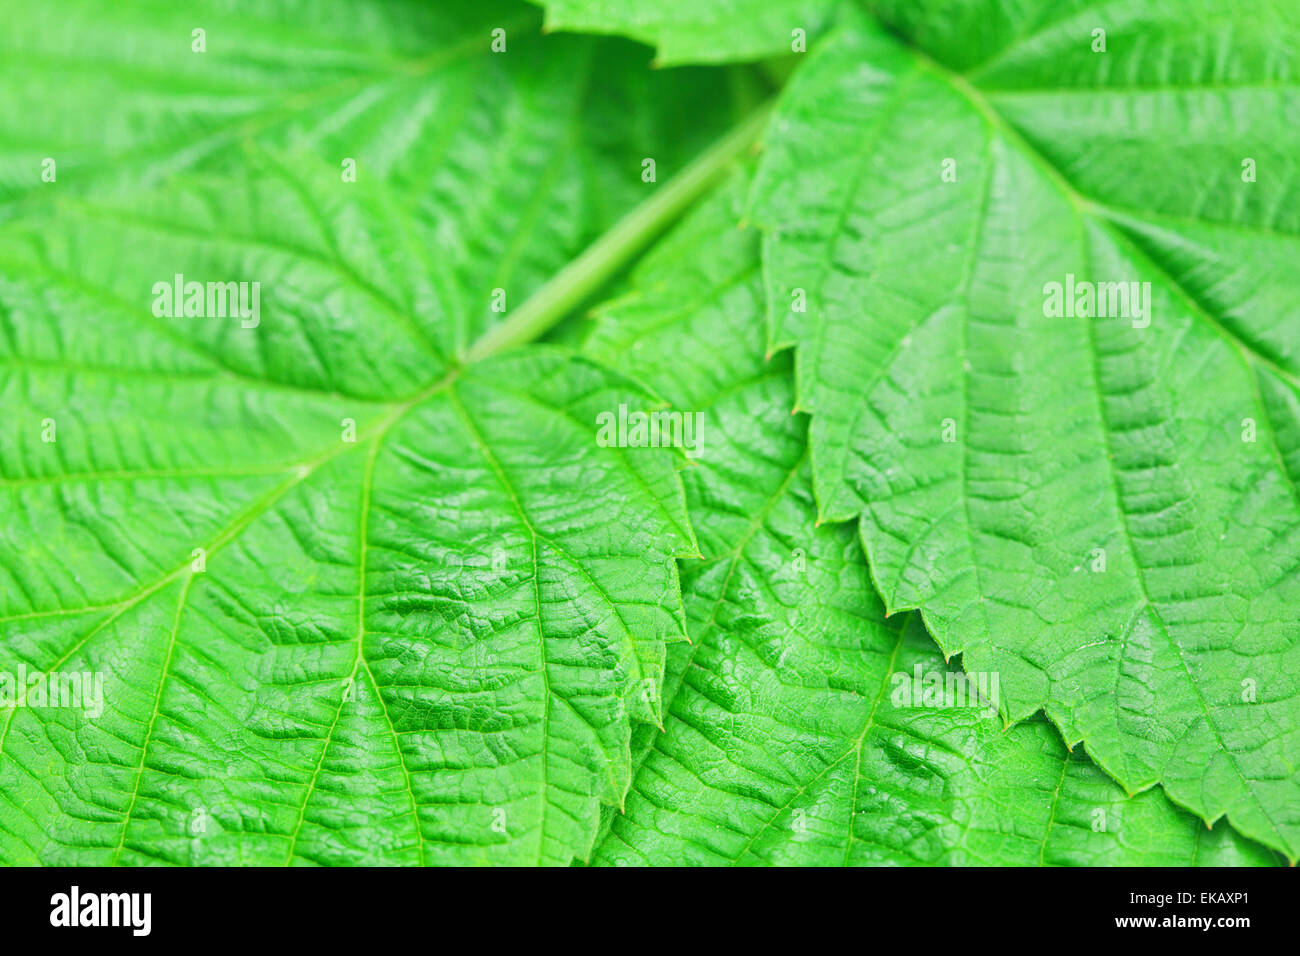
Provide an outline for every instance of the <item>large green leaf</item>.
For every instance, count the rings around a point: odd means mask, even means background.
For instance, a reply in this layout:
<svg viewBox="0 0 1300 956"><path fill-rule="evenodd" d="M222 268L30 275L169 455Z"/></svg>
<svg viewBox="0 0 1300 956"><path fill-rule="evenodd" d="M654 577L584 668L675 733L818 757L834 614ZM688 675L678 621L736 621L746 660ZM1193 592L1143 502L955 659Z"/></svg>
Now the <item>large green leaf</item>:
<svg viewBox="0 0 1300 956"><path fill-rule="evenodd" d="M638 39L657 48L656 64L711 63L754 59L806 51L809 45L832 21L841 0L662 0L653 4L631 0L531 0L546 8L546 29L620 34Z"/></svg>
<svg viewBox="0 0 1300 956"><path fill-rule="evenodd" d="M653 400L624 377L549 347L493 355L503 340L487 336L600 229L660 186L641 181L643 156L659 157L662 178L730 112L725 75L651 76L629 43L533 37L535 10L495 4L460 13L423 3L201 5L63 3L15 8L2 39L1 116L6 220L0 228L0 386L7 429L0 447L0 667L10 693L0 715L0 860L11 863L566 863L592 846L602 804L618 803L630 783L632 727L657 720L665 645L685 638L675 558L695 552L673 451L603 447L594 439L596 414ZM261 282L259 319L164 314L156 295L179 274L191 282ZM54 706L28 678L77 674L102 678L102 706ZM508 53L491 53L489 26L510 25ZM189 54L189 27L205 24L209 53ZM55 182L40 181L40 156L59 157ZM340 176L344 157L358 159L356 183Z"/></svg>
<svg viewBox="0 0 1300 956"><path fill-rule="evenodd" d="M636 273L633 292L606 307L586 346L591 354L645 378L680 410L702 415L697 465L685 473L688 503L699 532L704 559L682 562L692 645L670 649L664 731L642 730L641 761L623 814L615 812L594 860L601 864L914 864L1241 865L1272 862L1272 855L1222 824L1211 831L1155 789L1132 798L1077 751L1069 754L1054 729L1041 718L1007 729L976 700L925 698L926 681L948 680L951 672L915 614L885 618L853 531L846 526L816 526L804 417L789 415L793 392L788 355L764 362L759 242L754 230L737 231L746 183L741 178L665 241Z"/></svg>
<svg viewBox="0 0 1300 956"><path fill-rule="evenodd" d="M875 4L888 32L869 20L843 30L798 72L774 117L751 211L763 228L773 346L798 345L797 407L812 413L811 443L817 500L823 521L858 517L877 584L890 610L919 608L946 654L961 652L968 670L1000 672L1006 715L1017 721L1040 709L1130 791L1161 782L1174 801L1286 852L1294 861L1300 846L1300 284L1300 7L1288 0L995 3L991 0ZM1142 307L1051 316L1050 284L1149 282Z"/></svg>

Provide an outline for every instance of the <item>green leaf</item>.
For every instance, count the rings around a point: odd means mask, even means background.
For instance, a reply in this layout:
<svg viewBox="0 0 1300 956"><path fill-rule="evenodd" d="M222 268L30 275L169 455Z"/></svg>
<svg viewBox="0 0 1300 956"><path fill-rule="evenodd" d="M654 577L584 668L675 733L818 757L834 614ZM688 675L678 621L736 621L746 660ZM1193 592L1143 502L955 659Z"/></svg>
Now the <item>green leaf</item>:
<svg viewBox="0 0 1300 956"><path fill-rule="evenodd" d="M656 65L666 66L687 63L717 63L740 60L752 60L804 51L831 22L842 0L661 0L655 3L637 3L626 0L530 0L546 8L546 29L626 35L657 48Z"/></svg>
<svg viewBox="0 0 1300 956"><path fill-rule="evenodd" d="M1041 718L1005 730L990 707L971 696L944 661L915 614L886 618L855 536L848 526L816 526L804 416L790 416L793 391L787 354L764 362L759 236L737 228L748 178L741 176L658 247L638 270L630 293L606 306L587 343L590 355L642 376L678 410L701 415L697 466L684 472L688 499L705 559L682 562L691 644L670 648L664 731L642 730L641 761L623 814L614 813L593 861L599 864L704 865L748 864L1245 865L1275 862L1272 854L1223 825L1210 830L1155 789L1131 798L1078 751L1069 754L1053 728ZM952 697L926 697L927 679L951 687ZM728 343L725 349L702 351L700 342Z"/></svg>
<svg viewBox="0 0 1300 956"><path fill-rule="evenodd" d="M1017 721L1039 709L1131 792L1161 783L1172 799L1210 822L1225 814L1238 830L1295 858L1300 849L1300 629L1300 286L1294 266L1300 255L1300 8L1288 2L1001 3L967 0L957 3L876 3L881 21L847 26L798 72L771 124L750 212L763 229L772 346L797 345L798 407L810 413L815 490L822 520L858 518L878 588L891 611L919 607L941 647L972 671L1001 673L1005 714ZM1141 306L1052 316L1051 286L1071 282L1136 283Z"/></svg>
<svg viewBox="0 0 1300 956"><path fill-rule="evenodd" d="M40 202L74 193L155 185L182 168L240 171L249 142L278 153L310 151L339 174L344 159L355 160L357 184L383 182L399 193L400 206L436 228L443 268L458 270L478 288L497 272L541 281L644 197L642 159L655 158L659 183L668 180L736 118L727 76L702 69L650 72L642 48L627 41L540 35L541 12L520 0L484 0L470 4L401 0L339 0L320 8L300 0L269 0L259 3L198 0L183 7L160 0L59 0L14 6L0 40L0 202ZM57 183L42 181L44 159L56 161ZM204 29L205 53L193 52L192 31ZM501 30L505 50L493 53L494 31Z"/></svg>
<svg viewBox="0 0 1300 956"><path fill-rule="evenodd" d="M421 3L357 2L305 17L301 3L276 2L246 16L216 3L178 13L165 4L72 3L15 10L0 100L15 104L41 86L50 98L25 127L4 126L6 211L0 230L0 385L7 428L0 446L0 774L0 861L23 864L270 864L567 863L590 852L603 804L618 804L630 783L633 727L658 720L665 647L686 637L675 558L696 552L673 451L600 446L596 415L658 401L623 376L549 346L503 351L546 331L575 285L605 277L706 186L754 120L687 167L686 151L733 113L722 74L652 77L627 44L511 33L508 54L490 53L488 28L503 10L533 21L531 7L497 5L453 15ZM192 315L163 301L178 275L191 282L260 283L257 312ZM593 236L649 196L582 261L582 277L560 270ZM189 26L207 22L209 54L189 54ZM641 181L644 155L659 157L666 184ZM39 180L41 154L60 156L54 182ZM688 136L676 136L687 100L695 110ZM354 183L339 174L343 157L359 159ZM88 688L68 707L73 675ZM491 306L504 289L505 321Z"/></svg>

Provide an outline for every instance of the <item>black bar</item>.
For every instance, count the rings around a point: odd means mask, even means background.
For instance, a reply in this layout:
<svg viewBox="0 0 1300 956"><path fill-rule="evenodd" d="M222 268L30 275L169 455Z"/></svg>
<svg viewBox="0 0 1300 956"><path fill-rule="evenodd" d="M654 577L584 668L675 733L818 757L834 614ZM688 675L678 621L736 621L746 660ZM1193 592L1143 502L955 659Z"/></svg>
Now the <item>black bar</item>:
<svg viewBox="0 0 1300 956"><path fill-rule="evenodd" d="M205 943L362 945L377 949L413 937L437 948L480 942L497 945L517 934L522 942L582 949L632 940L668 944L685 932L695 946L705 935L733 945L755 936L794 932L815 946L848 936L868 949L898 934L936 943L948 932L969 940L1053 940L1070 946L1089 939L1186 942L1193 936L1225 946L1257 932L1276 939L1293 923L1294 873L1289 870L1124 869L1120 870L938 869L892 870L571 870L548 874L525 870L199 869L0 869L0 914L9 942L31 934L85 943L96 937L132 944L149 940ZM149 893L149 934L139 933L144 904L128 910L120 898L109 903L123 914L117 927L52 926L52 917L66 921L74 885L83 909L90 894ZM1249 925L1192 926L1177 921L1245 919ZM1154 919L1152 926L1117 926L1129 918ZM56 916L61 894L69 905Z"/></svg>

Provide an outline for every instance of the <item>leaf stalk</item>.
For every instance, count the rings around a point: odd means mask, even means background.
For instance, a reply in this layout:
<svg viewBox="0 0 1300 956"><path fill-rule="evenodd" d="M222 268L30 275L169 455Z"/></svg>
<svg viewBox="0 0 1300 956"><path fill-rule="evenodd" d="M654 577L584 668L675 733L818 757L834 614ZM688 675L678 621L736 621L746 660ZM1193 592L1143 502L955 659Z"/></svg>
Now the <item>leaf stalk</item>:
<svg viewBox="0 0 1300 956"><path fill-rule="evenodd" d="M732 161L755 144L773 107L770 100L755 109L641 204L635 207L524 302L507 320L489 329L471 347L463 360L468 365L510 348L535 340L563 319L677 219L722 176Z"/></svg>

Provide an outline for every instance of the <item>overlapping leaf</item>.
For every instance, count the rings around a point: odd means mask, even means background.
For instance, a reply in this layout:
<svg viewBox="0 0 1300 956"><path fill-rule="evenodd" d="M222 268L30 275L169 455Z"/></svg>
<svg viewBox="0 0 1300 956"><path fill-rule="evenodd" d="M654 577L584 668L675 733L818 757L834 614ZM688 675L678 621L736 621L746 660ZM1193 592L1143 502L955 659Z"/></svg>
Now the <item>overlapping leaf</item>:
<svg viewBox="0 0 1300 956"><path fill-rule="evenodd" d="M910 864L1241 865L1270 862L1272 855L1222 824L1210 831L1155 790L1131 798L1078 751L1070 755L1048 723L1039 719L1004 730L990 704L949 670L915 614L885 618L855 536L849 526L816 526L804 417L789 415L793 394L788 355L764 362L759 242L754 230L738 231L747 178L738 176L730 188L665 240L636 274L633 292L607 306L587 345L589 353L645 378L680 411L701 415L696 466L685 473L688 503L700 532L704 561L685 560L683 581L693 645L671 649L664 732L641 742L642 759L624 813L611 813L610 831L595 853L596 864L816 865Z"/></svg>
<svg viewBox="0 0 1300 956"><path fill-rule="evenodd" d="M813 474L822 519L859 518L878 587L890 609L921 608L939 644L971 670L1000 672L1006 713L1018 721L1039 708L1130 791L1160 782L1173 799L1210 821L1225 814L1240 831L1296 857L1300 844L1300 336L1300 167L1300 9L1290 2L999 3L970 0L961 3L876 3L879 19L847 28L798 72L774 118L751 212L763 227L773 346L798 345L798 407L812 413ZM1053 282L1063 291L1095 284L1095 304L1068 290L1069 307L1053 302Z"/></svg>

